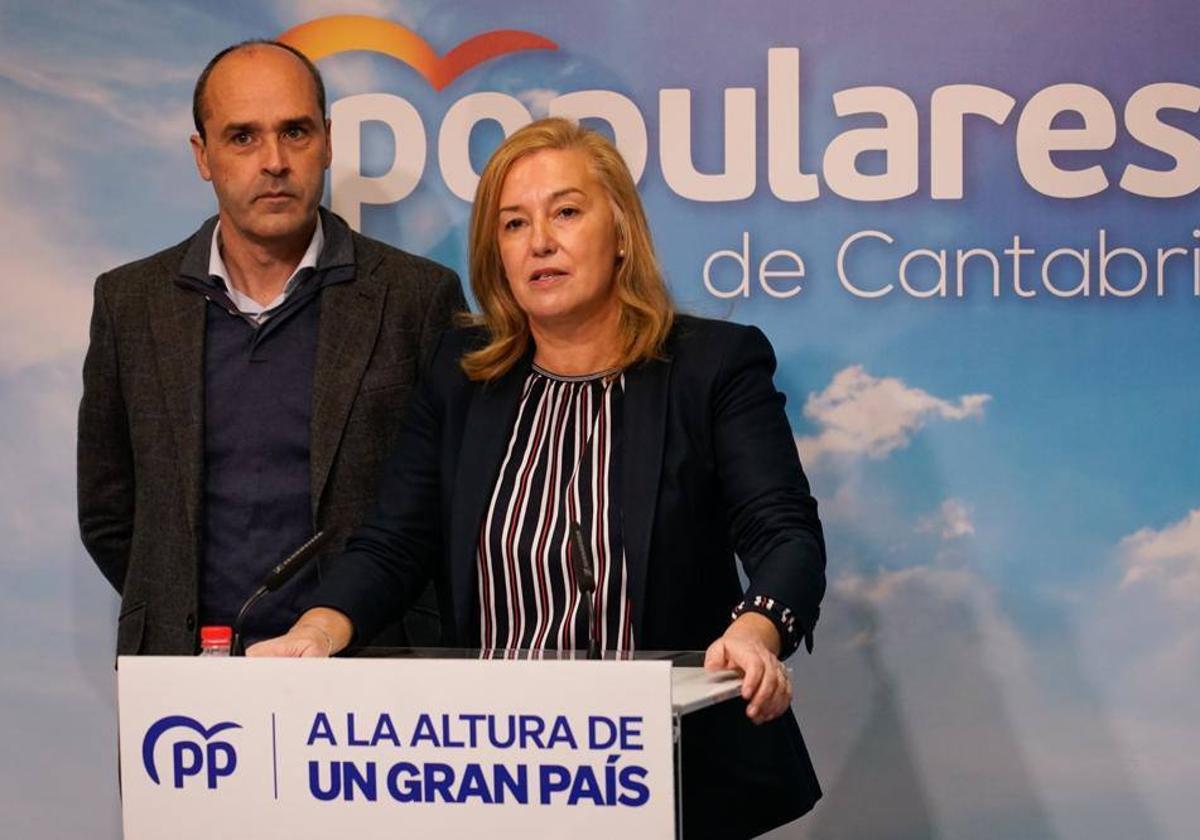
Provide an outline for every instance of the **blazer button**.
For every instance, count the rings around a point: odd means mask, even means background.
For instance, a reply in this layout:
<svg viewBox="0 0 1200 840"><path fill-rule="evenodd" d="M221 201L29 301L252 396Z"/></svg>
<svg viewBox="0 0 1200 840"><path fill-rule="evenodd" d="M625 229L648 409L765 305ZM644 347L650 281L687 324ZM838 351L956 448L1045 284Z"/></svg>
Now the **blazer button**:
<svg viewBox="0 0 1200 840"><path fill-rule="evenodd" d="M196 620L194 614L189 614L186 618L186 627L188 631L193 631L195 627Z"/></svg>

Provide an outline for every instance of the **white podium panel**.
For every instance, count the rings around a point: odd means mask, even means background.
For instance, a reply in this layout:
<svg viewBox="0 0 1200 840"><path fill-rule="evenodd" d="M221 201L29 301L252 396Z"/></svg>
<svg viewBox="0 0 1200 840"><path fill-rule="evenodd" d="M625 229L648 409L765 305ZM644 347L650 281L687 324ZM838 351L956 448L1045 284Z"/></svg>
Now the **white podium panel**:
<svg viewBox="0 0 1200 840"><path fill-rule="evenodd" d="M118 678L124 828L126 840L211 840L218 837L390 839L400 837L470 838L672 838L675 828L670 662L334 659L330 660L121 657Z"/></svg>

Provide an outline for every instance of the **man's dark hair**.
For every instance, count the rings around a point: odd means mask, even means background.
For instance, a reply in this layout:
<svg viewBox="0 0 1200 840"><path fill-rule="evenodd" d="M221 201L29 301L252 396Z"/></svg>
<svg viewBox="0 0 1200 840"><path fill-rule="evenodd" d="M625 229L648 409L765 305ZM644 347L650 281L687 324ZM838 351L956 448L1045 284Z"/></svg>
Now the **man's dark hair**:
<svg viewBox="0 0 1200 840"><path fill-rule="evenodd" d="M229 46L217 53L206 65L197 80L193 95L192 112L196 131L202 140L206 139L203 117L203 101L209 77L217 64L226 56L240 49L257 46L271 46L283 49L298 57L309 72L314 84L319 113L324 117L326 106L326 91L321 75L314 63L303 53L291 45L271 39L250 39Z"/></svg>

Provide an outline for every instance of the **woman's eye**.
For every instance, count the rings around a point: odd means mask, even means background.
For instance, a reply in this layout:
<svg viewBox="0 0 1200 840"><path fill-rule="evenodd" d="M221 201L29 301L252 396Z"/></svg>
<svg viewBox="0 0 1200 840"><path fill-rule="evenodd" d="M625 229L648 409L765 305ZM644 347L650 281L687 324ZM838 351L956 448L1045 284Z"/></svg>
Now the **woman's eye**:
<svg viewBox="0 0 1200 840"><path fill-rule="evenodd" d="M564 207L559 210L559 216L565 218L570 218L578 216L580 212L578 208L574 207Z"/></svg>
<svg viewBox="0 0 1200 840"><path fill-rule="evenodd" d="M515 218L512 218L503 223L503 230L509 231L516 230L523 224L523 220Z"/></svg>

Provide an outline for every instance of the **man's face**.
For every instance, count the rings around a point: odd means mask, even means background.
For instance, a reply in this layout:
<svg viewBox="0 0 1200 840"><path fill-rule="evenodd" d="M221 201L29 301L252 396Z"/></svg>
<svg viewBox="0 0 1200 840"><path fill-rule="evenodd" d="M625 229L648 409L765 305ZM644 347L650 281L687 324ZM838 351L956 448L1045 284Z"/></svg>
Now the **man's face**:
<svg viewBox="0 0 1200 840"><path fill-rule="evenodd" d="M209 76L201 105L206 137L192 136L191 140L200 176L212 183L217 196L224 235L239 236L262 245L303 237L310 231L323 190L324 172L332 161L328 126L318 108L314 83L306 67L296 56L278 47L265 45L242 48L221 59Z"/></svg>

